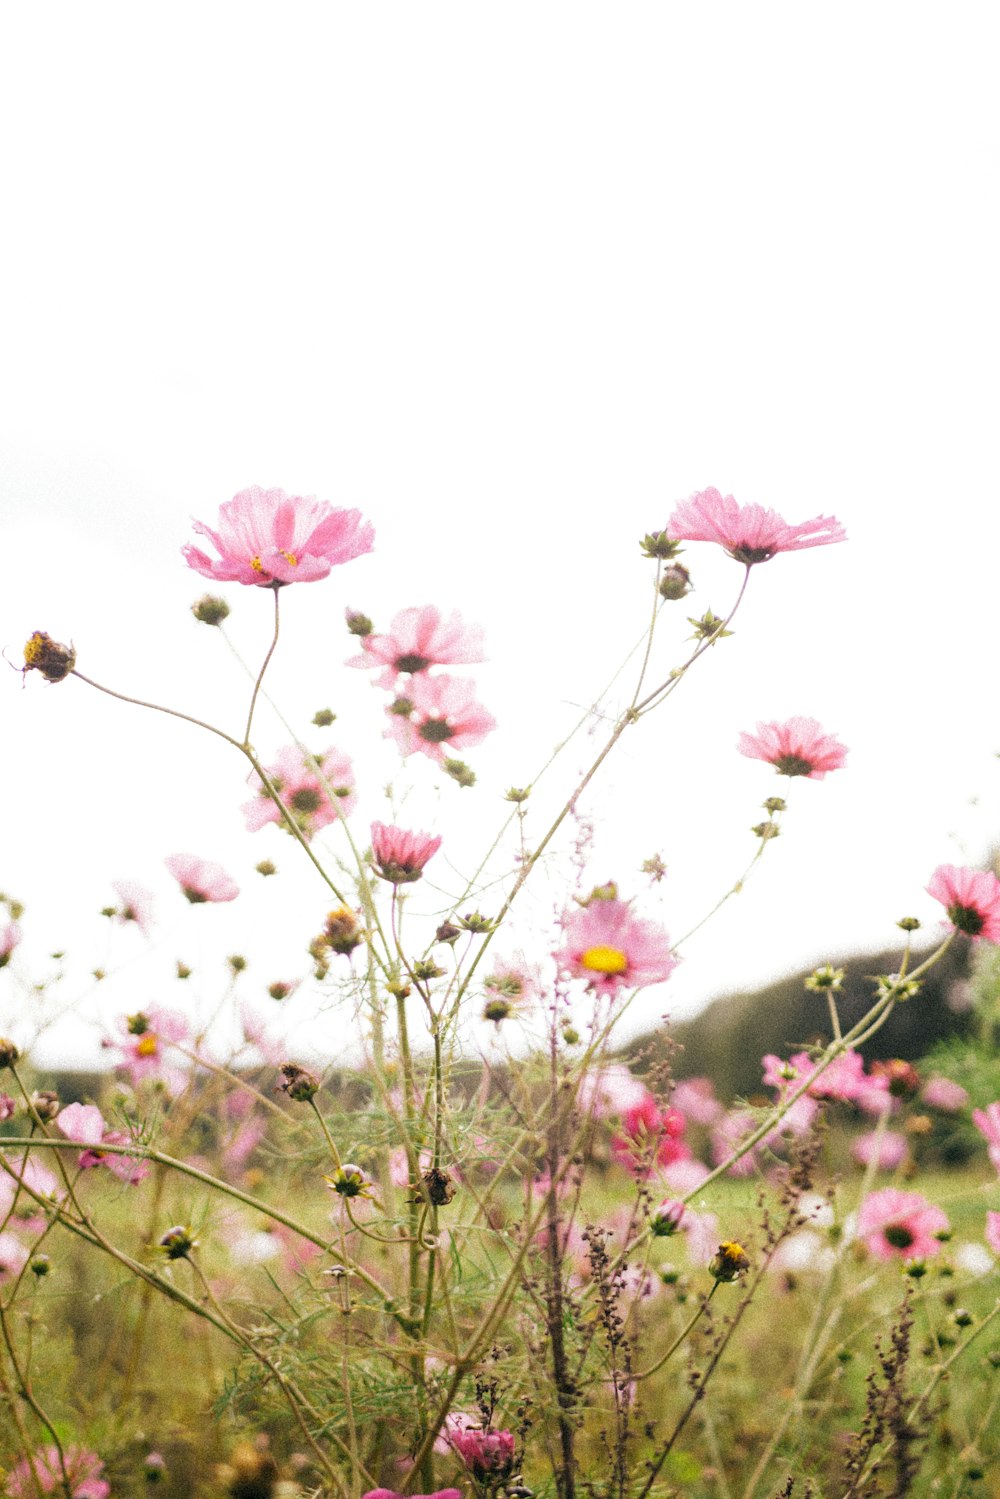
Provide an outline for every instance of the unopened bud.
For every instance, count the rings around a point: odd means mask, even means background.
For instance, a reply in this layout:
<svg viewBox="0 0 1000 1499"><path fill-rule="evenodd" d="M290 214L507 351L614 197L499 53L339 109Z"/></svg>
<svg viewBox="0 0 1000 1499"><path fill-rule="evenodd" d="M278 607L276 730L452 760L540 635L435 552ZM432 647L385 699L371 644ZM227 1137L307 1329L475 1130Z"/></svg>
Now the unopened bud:
<svg viewBox="0 0 1000 1499"><path fill-rule="evenodd" d="M903 931L910 932L920 929L921 924L917 918L912 917L904 917L896 923Z"/></svg>
<svg viewBox="0 0 1000 1499"><path fill-rule="evenodd" d="M38 1254L33 1256L29 1262L29 1268L32 1274L41 1279L47 1276L51 1270L51 1262L49 1256L45 1254Z"/></svg>
<svg viewBox="0 0 1000 1499"><path fill-rule="evenodd" d="M505 800L515 804L520 804L524 802L528 799L530 792L530 787L526 788L510 787L505 794Z"/></svg>
<svg viewBox="0 0 1000 1499"><path fill-rule="evenodd" d="M508 999L501 998L493 998L486 1002L483 1011L483 1018L498 1025L512 1013L513 1007Z"/></svg>
<svg viewBox="0 0 1000 1499"><path fill-rule="evenodd" d="M672 560L681 549L681 542L672 540L666 531L654 531L646 534L640 544L644 557L652 559Z"/></svg>
<svg viewBox="0 0 1000 1499"><path fill-rule="evenodd" d="M248 966L248 960L243 955L237 954L232 954L227 959L227 964L234 976L246 970Z"/></svg>
<svg viewBox="0 0 1000 1499"><path fill-rule="evenodd" d="M431 960L421 960L413 963L413 975L420 980L432 980L443 976L446 971Z"/></svg>
<svg viewBox="0 0 1000 1499"><path fill-rule="evenodd" d="M44 1122L54 1121L60 1111L61 1103L57 1094L48 1090L36 1090L30 1096L30 1109Z"/></svg>
<svg viewBox="0 0 1000 1499"><path fill-rule="evenodd" d="M658 587L658 591L661 597L668 601L678 601L691 591L690 573L684 566L678 563L674 563L663 570Z"/></svg>
<svg viewBox="0 0 1000 1499"><path fill-rule="evenodd" d="M191 1251L196 1247L198 1242L191 1228L185 1225L175 1225L162 1236L159 1242L159 1246L165 1253L167 1258L172 1261L188 1257Z"/></svg>
<svg viewBox="0 0 1000 1499"><path fill-rule="evenodd" d="M335 721L336 715L328 707L317 711L312 720L313 724L318 727L328 727Z"/></svg>
<svg viewBox="0 0 1000 1499"><path fill-rule="evenodd" d="M763 804L764 809L772 816L777 813L783 812L787 809L785 800L781 797L768 797Z"/></svg>
<svg viewBox="0 0 1000 1499"><path fill-rule="evenodd" d="M179 980L185 980L191 976L192 969L181 961L179 959L176 964L176 975Z"/></svg>
<svg viewBox="0 0 1000 1499"><path fill-rule="evenodd" d="M344 612L349 633L360 638L368 637L373 631L373 623L369 617L360 612L348 609Z"/></svg>
<svg viewBox="0 0 1000 1499"><path fill-rule="evenodd" d="M348 955L363 942L364 936L359 926L355 912L346 906L341 906L328 913L323 934L323 941L334 952L341 955Z"/></svg>
<svg viewBox="0 0 1000 1499"><path fill-rule="evenodd" d="M14 1066L20 1055L18 1048L10 1039L0 1038L0 1071Z"/></svg>
<svg viewBox="0 0 1000 1499"><path fill-rule="evenodd" d="M444 922L436 929L435 936L435 942L443 944L453 944L461 934L461 928L449 922Z"/></svg>
<svg viewBox="0 0 1000 1499"><path fill-rule="evenodd" d="M677 1199L666 1199L654 1211L650 1220L650 1230L655 1237L670 1237L682 1227L686 1211L685 1205Z"/></svg>
<svg viewBox="0 0 1000 1499"><path fill-rule="evenodd" d="M67 646L55 641L45 632L35 631L24 646L24 664L21 675L36 669L50 684L62 681L75 668L76 654L73 645Z"/></svg>
<svg viewBox="0 0 1000 1499"><path fill-rule="evenodd" d="M339 1195L348 1198L371 1195L371 1181L363 1170L357 1164L346 1162L333 1175L325 1178L330 1187Z"/></svg>
<svg viewBox="0 0 1000 1499"><path fill-rule="evenodd" d="M270 859L266 859L259 862L255 867L256 872L265 877L274 876L277 872L276 865Z"/></svg>
<svg viewBox="0 0 1000 1499"><path fill-rule="evenodd" d="M308 1102L314 1098L320 1087L319 1079L311 1072L293 1063L284 1063L280 1068L282 1080L276 1084L275 1091L284 1091L293 1101Z"/></svg>
<svg viewBox="0 0 1000 1499"><path fill-rule="evenodd" d="M443 768L446 774L458 784L460 788L467 789L472 787L476 781L476 775L466 763L456 758L446 757L443 763Z"/></svg>
<svg viewBox="0 0 1000 1499"><path fill-rule="evenodd" d="M458 924L460 928L473 934L485 934L494 930L495 924L490 918L482 916L479 912L470 912L459 918Z"/></svg>
<svg viewBox="0 0 1000 1499"><path fill-rule="evenodd" d="M205 594L191 606L191 611L196 620L210 626L220 626L230 614L230 607L224 598Z"/></svg>

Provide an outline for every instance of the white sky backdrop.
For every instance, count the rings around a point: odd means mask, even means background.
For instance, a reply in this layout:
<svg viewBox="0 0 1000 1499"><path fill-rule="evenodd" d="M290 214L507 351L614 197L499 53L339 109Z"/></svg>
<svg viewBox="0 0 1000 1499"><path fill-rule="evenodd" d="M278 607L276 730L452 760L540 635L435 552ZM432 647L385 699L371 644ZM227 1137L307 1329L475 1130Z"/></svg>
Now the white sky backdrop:
<svg viewBox="0 0 1000 1499"><path fill-rule="evenodd" d="M431 601L486 623L490 665L472 669L501 730L470 758L480 785L462 793L421 757L395 785L415 787L401 821L437 828L462 871L503 816L502 789L526 782L643 630L652 570L636 543L692 491L712 485L797 520L833 512L847 525L850 544L781 557L755 571L737 630L663 710L632 731L586 807L599 821L592 875L640 893L639 863L658 850L671 871L642 907L679 934L726 888L752 853L762 799L788 789L792 812L752 885L686 948L683 967L635 1010L638 1021L691 1013L717 992L892 938L900 914L940 915L922 889L936 863L980 861L1000 830L995 608L997 569L998 126L991 5L452 5L98 5L7 8L0 27L3 243L0 639L13 661L33 628L76 642L81 670L112 686L241 726L246 684L221 641L186 612L204 586L179 557L191 523L252 482L358 507L376 524L377 551L317 584L284 590L284 637L267 684L297 726L329 703L339 722L306 738L352 752L364 796L357 826L386 813L379 792L399 761L380 737L383 695L345 670L344 604L367 609L383 627L397 608ZM277 832L243 833L244 763L186 725L115 704L75 682L54 689L0 670L3 787L0 886L26 903L24 950L0 977L0 1019L18 1035L32 1029L24 988L58 946L74 954L58 1000L79 1018L178 1000L173 959L192 961L202 1006L218 997L222 954L248 952L247 996L304 969L303 948L330 903L292 844ZM733 751L739 729L797 713L816 716L852 748L848 769L820 783L786 782ZM725 609L742 574L717 548L689 548L697 592L665 628L657 660L673 665L688 613ZM187 909L161 864L175 850L221 860L245 888L233 907ZM155 949L96 918L122 876L153 886L161 897ZM267 642L270 596L228 584L233 639L256 662ZM98 1030L76 1018L54 1029L38 1054L66 1062L94 1057ZM347 1019L326 1014L311 1033L319 1056L342 1049ZM254 735L265 760L288 737L265 710ZM591 746L581 740L553 776L566 788ZM88 995L87 971L98 963L121 973ZM544 890L523 911L544 922L553 894ZM280 882L251 872L268 855L282 866Z"/></svg>

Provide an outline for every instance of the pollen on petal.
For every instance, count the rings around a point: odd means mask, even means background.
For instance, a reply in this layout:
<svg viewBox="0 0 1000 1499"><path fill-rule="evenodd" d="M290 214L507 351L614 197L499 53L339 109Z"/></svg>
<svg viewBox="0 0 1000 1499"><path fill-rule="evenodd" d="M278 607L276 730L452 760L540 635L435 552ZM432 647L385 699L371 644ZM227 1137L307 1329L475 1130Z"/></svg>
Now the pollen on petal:
<svg viewBox="0 0 1000 1499"><path fill-rule="evenodd" d="M622 974L628 969L628 959L624 952L608 945L599 944L586 949L581 955L579 961L581 966L595 973L612 974Z"/></svg>

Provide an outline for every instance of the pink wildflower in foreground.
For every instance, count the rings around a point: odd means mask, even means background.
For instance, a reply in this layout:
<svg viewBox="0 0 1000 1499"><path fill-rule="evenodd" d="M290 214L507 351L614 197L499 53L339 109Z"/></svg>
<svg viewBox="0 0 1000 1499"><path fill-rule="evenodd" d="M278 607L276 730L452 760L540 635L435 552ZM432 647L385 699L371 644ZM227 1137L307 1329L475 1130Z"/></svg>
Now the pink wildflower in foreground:
<svg viewBox="0 0 1000 1499"><path fill-rule="evenodd" d="M8 1477L6 1491L11 1499L33 1499L40 1489L42 1493L63 1493L62 1469L58 1450L53 1444L35 1452L30 1459L25 1458L16 1464ZM76 1446L64 1448L65 1467L73 1499L107 1499L111 1492L110 1484L99 1476L105 1466L96 1454Z"/></svg>
<svg viewBox="0 0 1000 1499"><path fill-rule="evenodd" d="M738 751L746 757L760 759L774 765L779 774L791 777L802 776L822 780L828 771L843 768L848 750L836 738L824 732L817 720L807 717L794 717L786 722L757 722L755 736L742 731L737 744Z"/></svg>
<svg viewBox="0 0 1000 1499"><path fill-rule="evenodd" d="M563 925L566 944L555 956L561 967L575 977L582 978L595 993L615 997L622 989L635 989L666 980L677 965L677 960L671 954L668 934L662 927L634 916L629 903L617 900L594 899L586 906L566 915Z"/></svg>
<svg viewBox="0 0 1000 1499"><path fill-rule="evenodd" d="M413 677L405 695L397 698L387 710L390 722L385 735L395 740L403 756L420 751L442 764L447 754L477 745L496 727L496 720L474 699L475 685L471 680L444 674L433 678L423 674Z"/></svg>
<svg viewBox="0 0 1000 1499"><path fill-rule="evenodd" d="M153 923L153 895L148 889L133 881L113 881L112 887L121 900L121 906L110 914L123 925L133 921L142 933L148 937Z"/></svg>
<svg viewBox="0 0 1000 1499"><path fill-rule="evenodd" d="M803 549L843 541L847 536L836 518L820 516L804 522L790 525L774 512L756 505L740 506L732 496L724 496L714 487L695 494L677 507L667 524L667 533L672 540L709 541L722 545L730 556L748 566L769 560L779 552Z"/></svg>
<svg viewBox="0 0 1000 1499"><path fill-rule="evenodd" d="M1000 944L1000 882L992 872L942 864L935 870L926 889L929 894L945 906L949 921L956 930L974 938Z"/></svg>
<svg viewBox="0 0 1000 1499"><path fill-rule="evenodd" d="M66 1138L89 1147L81 1153L78 1163L81 1169L88 1169L103 1165L121 1180L135 1186L149 1174L149 1164L140 1158L105 1152L100 1149L102 1144L125 1145L132 1143L129 1137L120 1131L109 1130L97 1106L74 1103L59 1112L56 1122L57 1127Z"/></svg>
<svg viewBox="0 0 1000 1499"><path fill-rule="evenodd" d="M333 747L316 758L324 779L333 792L334 802L330 800L314 769L297 747L288 746L279 751L273 764L264 768L267 775L279 794L282 802L307 840L322 828L350 814L356 802L353 767L349 758ZM254 800L244 804L242 809L248 830L255 831L273 822L284 828L285 820L255 771L249 775L248 784L258 792Z"/></svg>
<svg viewBox="0 0 1000 1499"><path fill-rule="evenodd" d="M280 489L265 490L253 485L220 507L218 531L195 519L194 530L210 539L220 556L214 560L190 543L181 548L189 567L216 581L237 581L243 584L266 586L324 579L333 567L372 550L374 531L357 510L336 509L315 497L289 496Z"/></svg>
<svg viewBox="0 0 1000 1499"><path fill-rule="evenodd" d="M987 1141L989 1158L996 1170L1000 1173L1000 1101L990 1104L986 1110L974 1110L972 1114L973 1123Z"/></svg>
<svg viewBox="0 0 1000 1499"><path fill-rule="evenodd" d="M441 836L432 836L424 832L412 832L378 822L372 822L371 829L373 860L376 871L381 877L396 885L411 882L420 878L425 865L437 851L442 841Z"/></svg>
<svg viewBox="0 0 1000 1499"><path fill-rule="evenodd" d="M21 929L17 922L10 922L0 929L0 968L7 966L13 952L21 940Z"/></svg>
<svg viewBox="0 0 1000 1499"><path fill-rule="evenodd" d="M436 665L472 664L484 660L482 630L479 626L467 627L457 612L444 619L434 606L404 609L395 615L388 634L371 634L361 637L362 654L349 660L346 665L363 668L385 667L377 682L378 686L394 691L401 675L417 675Z"/></svg>
<svg viewBox="0 0 1000 1499"><path fill-rule="evenodd" d="M167 868L181 886L183 893L190 903L195 904L212 902L217 903L232 901L239 893L238 887L220 865L189 855L177 854L169 857L164 861Z"/></svg>
<svg viewBox="0 0 1000 1499"><path fill-rule="evenodd" d="M868 1195L861 1205L858 1218L858 1234L872 1255L880 1260L923 1258L937 1254L941 1246L940 1235L948 1233L949 1225L945 1213L920 1194L887 1188Z"/></svg>

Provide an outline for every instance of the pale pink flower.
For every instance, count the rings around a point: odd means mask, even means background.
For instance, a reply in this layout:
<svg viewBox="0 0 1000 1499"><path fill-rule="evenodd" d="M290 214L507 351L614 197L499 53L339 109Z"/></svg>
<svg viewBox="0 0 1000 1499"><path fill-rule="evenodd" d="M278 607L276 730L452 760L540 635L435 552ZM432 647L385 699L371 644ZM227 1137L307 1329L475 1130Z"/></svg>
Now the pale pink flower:
<svg viewBox="0 0 1000 1499"><path fill-rule="evenodd" d="M29 1258L29 1251L14 1235L8 1232L0 1231L0 1284L17 1278Z"/></svg>
<svg viewBox="0 0 1000 1499"><path fill-rule="evenodd" d="M132 1143L129 1137L121 1131L109 1130L97 1106L72 1103L60 1112L55 1123L66 1138L89 1147L80 1154L78 1164L81 1169L88 1169L103 1165L125 1183L136 1185L149 1174L149 1164L141 1158L103 1151L100 1147L107 1144L124 1145Z"/></svg>
<svg viewBox="0 0 1000 1499"><path fill-rule="evenodd" d="M112 881L112 887L121 901L121 906L114 913L114 918L122 924L134 922L142 933L148 937L153 923L153 910L154 898L149 890L135 881Z"/></svg>
<svg viewBox="0 0 1000 1499"><path fill-rule="evenodd" d="M14 950L20 942L22 937L21 928L17 922L10 922L0 929L0 968L7 966Z"/></svg>
<svg viewBox="0 0 1000 1499"><path fill-rule="evenodd" d="M489 1431L477 1426L461 1427L456 1423L448 1432L448 1439L478 1481L488 1480L499 1481L506 1477L512 1469L515 1449L514 1435L509 1431Z"/></svg>
<svg viewBox="0 0 1000 1499"><path fill-rule="evenodd" d="M266 1134L266 1126L259 1118L253 1117L240 1124L223 1150L221 1158L226 1175L235 1174L243 1170L247 1161Z"/></svg>
<svg viewBox="0 0 1000 1499"><path fill-rule="evenodd" d="M587 1073L580 1082L578 1093L578 1106L583 1114L590 1114L597 1118L603 1118L610 1114L622 1115L627 1109L640 1105L647 1095L647 1087L623 1064L612 1063L605 1066L598 1072Z"/></svg>
<svg viewBox="0 0 1000 1499"><path fill-rule="evenodd" d="M385 667L377 680L377 686L394 691L402 675L412 676L425 672L432 666L470 664L484 661L482 630L479 626L466 626L457 611L444 620L435 606L405 609L395 614L388 634L370 634L360 638L362 654L349 660L346 665L363 668Z"/></svg>
<svg viewBox="0 0 1000 1499"><path fill-rule="evenodd" d="M684 1221L688 1211L687 1206L677 1198L666 1198L650 1213L650 1228L655 1237L670 1237L684 1226Z"/></svg>
<svg viewBox="0 0 1000 1499"><path fill-rule="evenodd" d="M920 1258L929 1257L939 1252L941 1245L939 1235L948 1233L949 1225L945 1213L920 1194L887 1188L868 1195L861 1204L858 1217L858 1235L874 1257L882 1260Z"/></svg>
<svg viewBox="0 0 1000 1499"><path fill-rule="evenodd" d="M425 866L441 845L442 838L422 832L413 832L375 821L371 825L373 861L377 875L396 885L412 882L420 878Z"/></svg>
<svg viewBox="0 0 1000 1499"><path fill-rule="evenodd" d="M0 1169L0 1220L4 1219L12 1209L19 1184L32 1196L22 1197L20 1207L30 1205L32 1210L37 1206L33 1197L54 1198L60 1194L57 1178L52 1171L31 1155L26 1161L23 1157L12 1158L9 1154L5 1159L6 1165Z"/></svg>
<svg viewBox="0 0 1000 1499"><path fill-rule="evenodd" d="M405 695L397 698L387 710L390 721L385 736L394 739L403 757L419 751L442 763L447 755L478 745L497 725L492 715L475 700L476 685L469 679L443 674L433 678L425 674L413 677Z"/></svg>
<svg viewBox="0 0 1000 1499"><path fill-rule="evenodd" d="M455 1488L447 1488L428 1494L413 1494L409 1499L462 1499L461 1491ZM362 1499L403 1499L403 1494L384 1488L376 1488L362 1495Z"/></svg>
<svg viewBox="0 0 1000 1499"><path fill-rule="evenodd" d="M180 884L184 895L191 904L230 902L240 893L238 887L220 865L189 855L177 854L167 858L164 862L168 870Z"/></svg>
<svg viewBox="0 0 1000 1499"><path fill-rule="evenodd" d="M337 749L331 748L315 758L324 779L334 793L331 801L312 764L296 746L288 746L279 751L272 765L265 767L267 775L279 794L283 804L307 840L323 827L349 815L355 806L354 774L351 760ZM242 808L248 830L255 831L273 822L284 828L285 820L255 771L248 776L248 783L258 794Z"/></svg>
<svg viewBox="0 0 1000 1499"><path fill-rule="evenodd" d="M738 751L746 757L760 759L775 766L778 774L791 777L802 776L813 779L823 779L829 771L843 768L848 750L833 736L825 733L816 719L805 717L794 717L786 722L757 722L755 736L742 731L737 744Z"/></svg>
<svg viewBox="0 0 1000 1499"><path fill-rule="evenodd" d="M622 990L639 988L665 981L678 963L671 953L668 935L662 927L634 916L629 903L617 900L594 899L586 906L568 913L562 921L566 945L554 955L561 967L571 975L585 980L589 988L598 994L614 997Z"/></svg>
<svg viewBox="0 0 1000 1499"><path fill-rule="evenodd" d="M671 1099L673 1106L679 1109L692 1124L710 1127L724 1114L724 1106L715 1094L711 1079L707 1077L696 1077L688 1079L683 1079L676 1084Z"/></svg>
<svg viewBox="0 0 1000 1499"><path fill-rule="evenodd" d="M244 1045L255 1047L261 1058L267 1065L278 1066L287 1056L287 1039L282 1035L275 1034L270 1028L266 1018L245 1001L241 1001L238 1009Z"/></svg>
<svg viewBox="0 0 1000 1499"><path fill-rule="evenodd" d="M819 516L807 521L790 525L774 512L756 505L740 506L732 496L724 496L714 487L693 495L677 507L667 524L667 533L672 540L707 541L718 543L736 560L748 566L769 560L779 552L799 550L846 540L844 529L836 518Z"/></svg>
<svg viewBox="0 0 1000 1499"><path fill-rule="evenodd" d="M539 997L542 989L540 972L537 967L529 964L521 952L510 958L500 958L492 964L491 970L483 980L483 989L486 996L485 1019L501 1018L515 1008Z"/></svg>
<svg viewBox="0 0 1000 1499"><path fill-rule="evenodd" d="M957 1112L965 1108L969 1101L969 1095L963 1087L947 1077L935 1075L929 1078L922 1089L921 1098L924 1104L944 1112Z"/></svg>
<svg viewBox="0 0 1000 1499"><path fill-rule="evenodd" d="M734 1110L725 1115L713 1128L711 1140L712 1159L715 1166L721 1166L737 1148L757 1127L758 1121L750 1111ZM751 1175L755 1171L761 1146L760 1141L728 1167L730 1174L739 1177Z"/></svg>
<svg viewBox="0 0 1000 1499"><path fill-rule="evenodd" d="M992 871L979 870L942 864L934 872L926 889L929 894L945 906L949 921L955 929L975 939L981 939L1000 944L1000 882Z"/></svg>
<svg viewBox="0 0 1000 1499"><path fill-rule="evenodd" d="M707 1166L693 1157L687 1157L668 1163L660 1174L666 1185L674 1192L683 1197L699 1188L710 1173Z"/></svg>
<svg viewBox="0 0 1000 1499"><path fill-rule="evenodd" d="M17 1107L16 1101L9 1095L0 1092L0 1123L5 1122L14 1116Z"/></svg>
<svg viewBox="0 0 1000 1499"><path fill-rule="evenodd" d="M868 1166L873 1163L880 1170L895 1170L903 1163L907 1156L908 1149L906 1136L901 1131L885 1131L881 1133L876 1130L858 1136L852 1146L852 1156L862 1166Z"/></svg>
<svg viewBox="0 0 1000 1499"><path fill-rule="evenodd" d="M189 1023L181 1013L154 1006L130 1016L118 1016L116 1023L124 1038L120 1041L106 1040L104 1046L117 1051L116 1065L127 1072L133 1085L137 1086L145 1080L155 1078L165 1083L172 1093L184 1085L184 1075L167 1060L170 1047L187 1039L190 1032Z"/></svg>
<svg viewBox="0 0 1000 1499"><path fill-rule="evenodd" d="M973 1109L972 1118L973 1122L987 1141L989 1158L996 1170L1000 1173L1000 1100L990 1104L986 1110Z"/></svg>
<svg viewBox="0 0 1000 1499"><path fill-rule="evenodd" d="M357 510L336 509L312 496L288 496L280 489L264 490L254 485L220 507L218 531L195 519L194 530L210 539L220 556L214 560L190 543L181 548L185 559L194 570L217 581L237 581L243 584L267 586L324 579L334 565L341 564L372 550L374 531Z"/></svg>
<svg viewBox="0 0 1000 1499"><path fill-rule="evenodd" d="M682 1226L689 1260L693 1265L706 1266L716 1251L720 1238L719 1220L714 1213L693 1211L689 1205Z"/></svg>
<svg viewBox="0 0 1000 1499"><path fill-rule="evenodd" d="M986 1218L985 1237L987 1245L995 1255L1000 1256L1000 1212L994 1211L987 1211Z"/></svg>
<svg viewBox="0 0 1000 1499"><path fill-rule="evenodd" d="M17 1463L8 1476L6 1493L12 1499L34 1499L39 1489L44 1493L63 1493L62 1469L58 1450L53 1444L33 1453L30 1460L26 1457ZM105 1466L96 1454L74 1445L64 1448L65 1467L73 1499L107 1499L111 1492L110 1484L100 1476Z"/></svg>
<svg viewBox="0 0 1000 1499"><path fill-rule="evenodd" d="M793 1279L805 1273L824 1274L831 1269L835 1261L835 1252L827 1240L813 1229L802 1228L779 1243L767 1264L768 1273L776 1272Z"/></svg>

